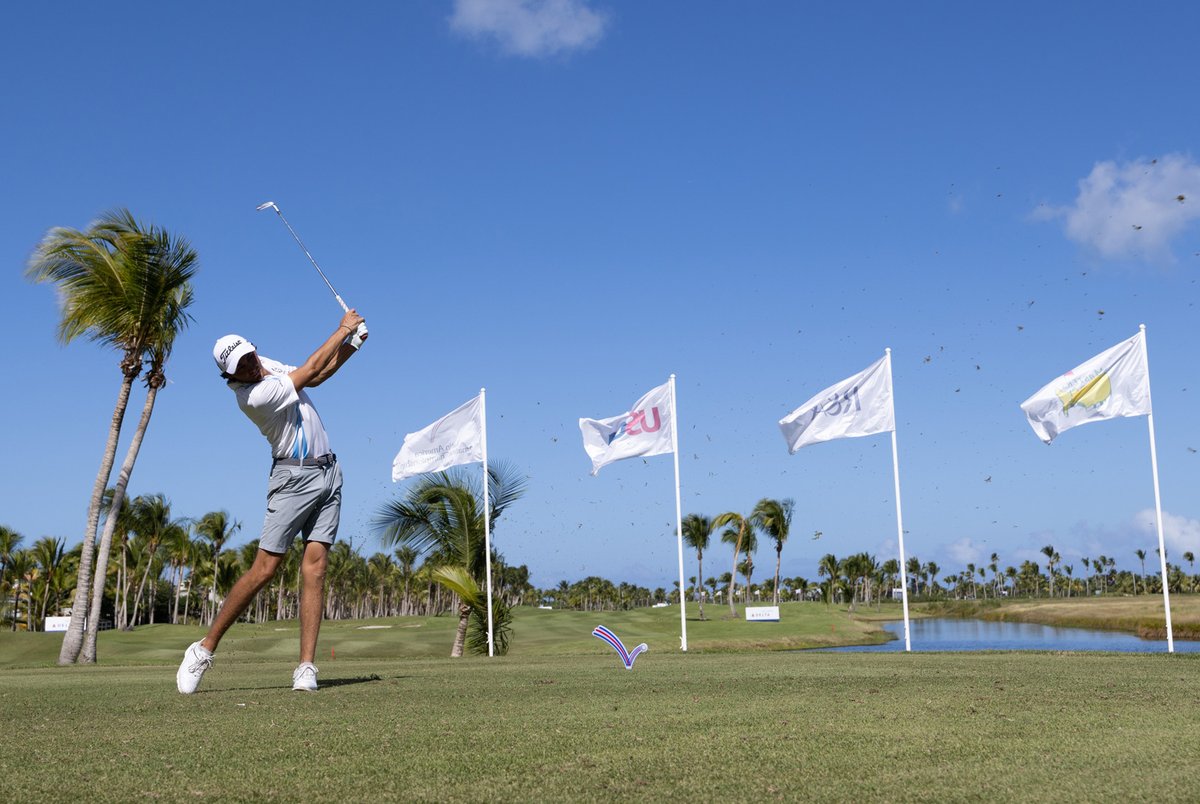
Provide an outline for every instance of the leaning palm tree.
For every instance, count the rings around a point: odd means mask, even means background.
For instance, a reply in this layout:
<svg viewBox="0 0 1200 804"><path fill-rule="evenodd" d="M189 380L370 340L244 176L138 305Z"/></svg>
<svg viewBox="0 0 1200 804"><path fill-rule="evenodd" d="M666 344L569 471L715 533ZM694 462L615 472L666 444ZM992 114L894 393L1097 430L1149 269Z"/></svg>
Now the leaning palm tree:
<svg viewBox="0 0 1200 804"><path fill-rule="evenodd" d="M684 543L696 551L698 566L697 580L703 578L702 562L704 550L708 548L713 530L713 520L706 516L698 514L688 514L682 522L682 531ZM699 593L699 617L701 621L705 619L703 604L704 600L704 592L701 586Z"/></svg>
<svg viewBox="0 0 1200 804"><path fill-rule="evenodd" d="M779 604L779 592L781 553L789 533L795 502L791 499L777 500L763 497L756 505L751 514L751 520L759 530L773 541L777 557L774 580L773 606Z"/></svg>
<svg viewBox="0 0 1200 804"><path fill-rule="evenodd" d="M94 577L104 578L104 567L93 564L102 497L109 481L132 384L141 371L148 353L156 352L164 363L176 334L191 320L185 310L192 300L190 281L196 270L196 254L184 240L174 239L159 227L144 228L126 209L105 213L85 231L59 227L51 230L35 250L26 274L34 282L52 282L59 290L62 310L58 338L65 344L83 336L119 350L122 381L109 428L106 445L89 504L71 622L60 651L59 664L69 664L78 660L85 643L84 621L98 625L98 604L89 619L90 605L95 602ZM117 484L122 497L149 419L149 411L145 409ZM150 377L152 392L163 383ZM153 392L146 403L153 408Z"/></svg>
<svg viewBox="0 0 1200 804"><path fill-rule="evenodd" d="M474 622L475 634L470 641L473 652L487 652L486 631L486 595L481 591L487 582L484 515L492 526L506 509L524 494L527 480L510 465L496 464L488 468L489 511L483 512L482 491L473 473L458 470L422 475L407 490L402 499L389 502L380 508L372 524L384 546L406 545L427 556L426 565L430 568L432 580L459 598L459 622L451 652L451 657L462 657L469 626ZM502 654L507 648L509 614L504 606L493 605L495 649Z"/></svg>
<svg viewBox="0 0 1200 804"><path fill-rule="evenodd" d="M725 512L714 518L712 522L713 529L726 528L721 537L722 542L734 545L732 565L730 577L728 598L731 616L736 617L734 586L738 569L737 564L747 532L753 530L750 521L737 512Z"/></svg>

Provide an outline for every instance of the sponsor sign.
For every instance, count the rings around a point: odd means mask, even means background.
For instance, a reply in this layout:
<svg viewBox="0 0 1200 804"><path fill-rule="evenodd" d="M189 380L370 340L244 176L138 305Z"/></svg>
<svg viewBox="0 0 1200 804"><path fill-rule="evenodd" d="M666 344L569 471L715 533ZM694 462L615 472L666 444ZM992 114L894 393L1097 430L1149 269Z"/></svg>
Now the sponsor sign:
<svg viewBox="0 0 1200 804"><path fill-rule="evenodd" d="M764 607L747 607L745 611L745 619L749 622L779 622L780 618L779 610L779 606L766 606Z"/></svg>

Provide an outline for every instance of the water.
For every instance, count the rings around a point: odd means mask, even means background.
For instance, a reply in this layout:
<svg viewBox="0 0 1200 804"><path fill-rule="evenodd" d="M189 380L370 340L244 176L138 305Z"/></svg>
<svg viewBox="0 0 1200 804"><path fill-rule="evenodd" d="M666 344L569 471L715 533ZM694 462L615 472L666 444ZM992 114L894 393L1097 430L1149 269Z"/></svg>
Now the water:
<svg viewBox="0 0 1200 804"><path fill-rule="evenodd" d="M1144 640L1133 634L1077 628L1054 627L1036 624L949 618L931 618L910 620L910 639L913 651L1041 650L1068 651L1167 652L1167 640ZM883 628L895 635L896 639L877 645L839 647L826 650L844 652L904 651L903 621L883 623ZM1175 652L1200 653L1200 641L1174 639Z"/></svg>

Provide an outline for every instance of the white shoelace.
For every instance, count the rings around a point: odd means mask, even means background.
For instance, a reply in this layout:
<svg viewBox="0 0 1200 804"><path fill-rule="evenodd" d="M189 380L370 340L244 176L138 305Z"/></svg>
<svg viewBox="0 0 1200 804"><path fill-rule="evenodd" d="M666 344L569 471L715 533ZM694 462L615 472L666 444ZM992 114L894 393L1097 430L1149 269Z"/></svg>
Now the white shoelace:
<svg viewBox="0 0 1200 804"><path fill-rule="evenodd" d="M190 674L194 674L205 671L211 667L213 661L212 656L205 657L197 652L199 657L196 662L189 666L188 671Z"/></svg>

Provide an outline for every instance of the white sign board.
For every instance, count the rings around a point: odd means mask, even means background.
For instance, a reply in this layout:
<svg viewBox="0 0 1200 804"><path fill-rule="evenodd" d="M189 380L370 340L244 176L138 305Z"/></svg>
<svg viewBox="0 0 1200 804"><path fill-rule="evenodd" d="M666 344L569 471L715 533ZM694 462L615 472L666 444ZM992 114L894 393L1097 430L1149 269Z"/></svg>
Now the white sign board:
<svg viewBox="0 0 1200 804"><path fill-rule="evenodd" d="M49 616L45 618L44 632L66 632L69 627L71 617L67 616Z"/></svg>
<svg viewBox="0 0 1200 804"><path fill-rule="evenodd" d="M780 621L779 606L766 606L764 607L747 607L745 610L745 619L749 622L776 622Z"/></svg>

